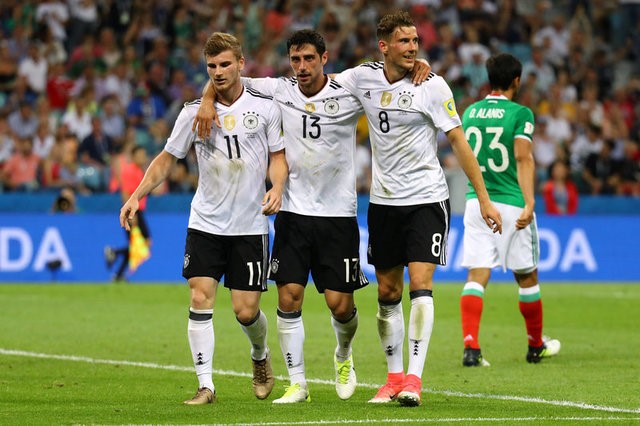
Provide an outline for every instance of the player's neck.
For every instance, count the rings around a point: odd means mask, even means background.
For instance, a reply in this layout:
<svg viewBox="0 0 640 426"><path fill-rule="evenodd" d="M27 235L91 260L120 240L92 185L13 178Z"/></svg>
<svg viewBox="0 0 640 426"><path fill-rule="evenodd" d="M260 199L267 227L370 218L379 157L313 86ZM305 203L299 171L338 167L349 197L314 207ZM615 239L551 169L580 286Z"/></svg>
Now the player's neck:
<svg viewBox="0 0 640 426"><path fill-rule="evenodd" d="M506 90L497 90L493 89L489 94L489 96L503 96L510 100L514 99L513 98L513 92L511 89L504 91Z"/></svg>
<svg viewBox="0 0 640 426"><path fill-rule="evenodd" d="M385 61L383 69L385 77L390 84L392 84L402 79L408 75L409 71L403 68L395 66L387 61Z"/></svg>
<svg viewBox="0 0 640 426"><path fill-rule="evenodd" d="M232 105L241 95L244 89L243 85L239 82L238 84L231 87L227 90L222 92L217 93L217 101L226 106Z"/></svg>
<svg viewBox="0 0 640 426"><path fill-rule="evenodd" d="M323 89L326 84L328 80L328 76L325 74L323 74L322 78L319 78L314 82L310 85L305 87L299 85L300 91L307 97L311 97L317 94Z"/></svg>

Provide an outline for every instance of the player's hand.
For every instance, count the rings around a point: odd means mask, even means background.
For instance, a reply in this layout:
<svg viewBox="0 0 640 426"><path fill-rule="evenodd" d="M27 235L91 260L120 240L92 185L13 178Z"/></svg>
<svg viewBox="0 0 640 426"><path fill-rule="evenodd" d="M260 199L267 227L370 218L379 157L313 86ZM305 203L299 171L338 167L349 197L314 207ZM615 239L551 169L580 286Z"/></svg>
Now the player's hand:
<svg viewBox="0 0 640 426"><path fill-rule="evenodd" d="M530 224L533 219L533 208L529 206L525 206L521 214L517 220L515 225L517 230L520 230L525 228Z"/></svg>
<svg viewBox="0 0 640 426"><path fill-rule="evenodd" d="M197 111L192 127L194 133L197 129L197 134L200 139L204 140L210 138L212 126L214 122L218 128L221 128L221 124L219 120L219 117L212 103L202 101Z"/></svg>
<svg viewBox="0 0 640 426"><path fill-rule="evenodd" d="M432 69L429 63L426 59L416 59L414 66L411 73L412 82L416 85L418 85L425 81L428 77Z"/></svg>
<svg viewBox="0 0 640 426"><path fill-rule="evenodd" d="M262 209L262 214L266 216L278 213L281 207L282 201L282 191L275 188L271 188L265 195L262 201L263 211Z"/></svg>
<svg viewBox="0 0 640 426"><path fill-rule="evenodd" d="M139 201L135 198L131 197L123 206L120 211L119 219L121 227L129 231L131 230L131 225L139 208Z"/></svg>
<svg viewBox="0 0 640 426"><path fill-rule="evenodd" d="M491 201L484 205L482 204L480 205L481 211L482 216L484 220L488 227L492 229L493 233L502 233L502 221L501 214Z"/></svg>

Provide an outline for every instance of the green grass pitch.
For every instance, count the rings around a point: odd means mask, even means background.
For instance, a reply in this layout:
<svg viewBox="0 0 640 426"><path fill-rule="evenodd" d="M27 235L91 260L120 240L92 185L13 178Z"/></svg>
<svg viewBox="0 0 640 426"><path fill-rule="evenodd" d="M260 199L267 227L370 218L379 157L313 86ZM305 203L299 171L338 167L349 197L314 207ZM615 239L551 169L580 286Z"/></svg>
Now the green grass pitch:
<svg viewBox="0 0 640 426"><path fill-rule="evenodd" d="M307 290L303 313L306 332L305 357L312 402L281 406L270 403L284 392L286 370L279 348L275 324L276 291L273 285L263 297L262 306L269 320L269 339L277 382L271 397L261 402L252 395L248 341L234 319L227 290L219 287L214 315L216 346L214 364L218 403L212 406L189 407L182 404L197 388L186 335L189 292L186 285L114 284L74 285L56 283L42 285L0 284L0 424L246 424L257 425L446 424L562 424L640 424L640 313L640 284L542 284L546 334L562 340L561 354L534 366L525 363L526 341L523 321L518 310L516 285L492 284L487 291L480 340L490 368L465 368L461 366L462 345L458 303L462 284L435 283L435 324L423 377L423 405L408 409L395 404L373 406L366 403L386 377L386 364L376 332L376 285L355 293L361 322L354 344L354 358L359 385L350 401L340 401L334 391L332 357L335 341L324 299L311 284ZM405 319L410 311L405 288Z"/></svg>

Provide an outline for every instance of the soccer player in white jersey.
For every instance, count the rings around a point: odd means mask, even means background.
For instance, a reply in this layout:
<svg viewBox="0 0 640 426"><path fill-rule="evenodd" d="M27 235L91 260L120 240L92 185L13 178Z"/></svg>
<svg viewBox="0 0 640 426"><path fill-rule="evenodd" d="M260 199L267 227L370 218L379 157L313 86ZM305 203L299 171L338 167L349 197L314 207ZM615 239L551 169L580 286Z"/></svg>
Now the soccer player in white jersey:
<svg viewBox="0 0 640 426"><path fill-rule="evenodd" d="M469 269L466 283L463 289L460 301L464 347L463 366L489 366L488 362L482 356L478 338L484 293L489 281L492 267L499 267L512 270L519 287L519 309L524 319L528 340L527 363L538 363L543 358L557 354L560 349L560 341L543 337L542 332L543 315L537 269L539 257L539 241L534 210L534 184L535 166L532 151L532 139L534 131L534 116L530 109L513 101L519 91L522 65L518 59L508 54L498 54L488 59L486 64L491 90L490 94L483 99L469 106L464 112L462 120L466 136L481 167L488 192L503 217L504 231L500 236L487 231L478 214L479 208L476 193L473 188L469 188L464 217L464 242L463 265Z"/></svg>
<svg viewBox="0 0 640 426"><path fill-rule="evenodd" d="M290 173L283 197L283 205L275 221L275 237L271 263L270 278L276 281L278 288L278 332L291 383L280 398L273 403L292 403L310 400L305 375L303 348L305 338L302 314L304 292L310 272L318 292L324 293L337 341L334 357L337 395L342 399L349 399L355 391L356 381L351 345L359 322L352 292L368 284L359 265L359 231L356 217L355 162L355 135L357 120L363 111L359 101L337 83L325 75L323 67L328 58L323 37L317 32L309 29L296 32L286 41L290 64L295 74L293 78L277 78L243 79L244 84L274 96L282 111L286 155ZM414 68L412 75L417 83L427 78L428 62ZM210 102L203 102L200 108L203 128L210 123L213 111L205 111ZM203 97L214 96L211 90Z"/></svg>
<svg viewBox="0 0 640 426"><path fill-rule="evenodd" d="M269 277L276 282L278 289L277 325L280 344L291 381L283 396L272 402L277 403L291 403L311 401L305 375L303 348L305 338L302 309L305 288L311 273L317 291L323 293L329 309L337 343L334 353L334 366L336 374L336 392L341 399L349 399L356 389L356 378L352 353L352 343L358 324L358 316L352 292L369 284L359 268L359 229L356 217L355 160L355 136L357 120L362 113L360 102L337 83L324 74L323 67L328 58L323 37L314 30L300 30L291 35L287 42L288 57L296 77L278 78L243 79L245 85L274 96L282 111L283 130L289 176L283 195L282 207L275 220L275 236ZM207 89L203 100L213 93ZM201 111L210 103L203 102ZM211 110L205 115L214 116Z"/></svg>
<svg viewBox="0 0 640 426"><path fill-rule="evenodd" d="M432 294L433 274L437 264L445 264L450 211L448 190L444 174L437 157L437 131L445 132L463 169L477 192L483 221L495 232L501 232L501 216L489 199L478 164L464 136L451 90L441 77L434 75L417 87L407 76L414 65L418 47L418 36L412 19L406 11L385 15L380 21L377 30L379 48L384 57L384 62L369 62L336 75L336 80L360 100L368 120L373 154L373 177L368 214L369 241L368 260L375 266L378 285L378 331L387 361L387 381L369 402L384 403L397 399L402 406L415 406L421 403L422 375L433 325L434 311ZM402 350L405 332L402 305L404 266L408 266L411 309L408 330L409 363L405 376Z"/></svg>
<svg viewBox="0 0 640 426"><path fill-rule="evenodd" d="M218 94L216 106L223 123L222 128L216 128L209 139L200 139L191 128L200 100L184 104L164 149L152 162L139 186L122 208L120 214L120 224L128 230L130 220L138 209L138 201L165 179L178 158L184 158L193 145L196 151L199 173L198 187L191 204L182 275L188 280L191 293L188 326L188 337L199 385L196 395L184 404L200 405L214 402L216 394L212 376L214 345L213 311L217 286L224 274L224 286L230 289L232 305L237 319L250 342L253 367L253 389L257 398L266 399L274 385L267 342L267 320L259 305L261 292L267 290L266 283L268 263L268 216L279 210L287 173L287 168L281 131L281 118L279 108L273 99L243 86L239 75L244 65L241 47L235 36L216 32L205 42L204 53L209 77ZM266 191L267 171L272 184L271 190Z"/></svg>

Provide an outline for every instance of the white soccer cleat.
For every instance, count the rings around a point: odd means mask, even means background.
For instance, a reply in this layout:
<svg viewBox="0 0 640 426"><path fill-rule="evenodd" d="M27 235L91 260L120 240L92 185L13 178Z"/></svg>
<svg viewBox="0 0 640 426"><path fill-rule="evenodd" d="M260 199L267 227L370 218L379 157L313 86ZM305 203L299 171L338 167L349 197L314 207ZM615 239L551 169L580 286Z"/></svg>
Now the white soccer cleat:
<svg viewBox="0 0 640 426"><path fill-rule="evenodd" d="M340 399L345 400L349 399L354 393L356 388L357 382L352 355L350 355L348 359L343 362L338 362L334 353L334 366L336 374L336 386L335 384L336 391Z"/></svg>
<svg viewBox="0 0 640 426"><path fill-rule="evenodd" d="M284 404L304 402L311 402L310 395L307 389L302 387L299 383L296 383L286 387L285 392L283 396L273 401L274 404Z"/></svg>

